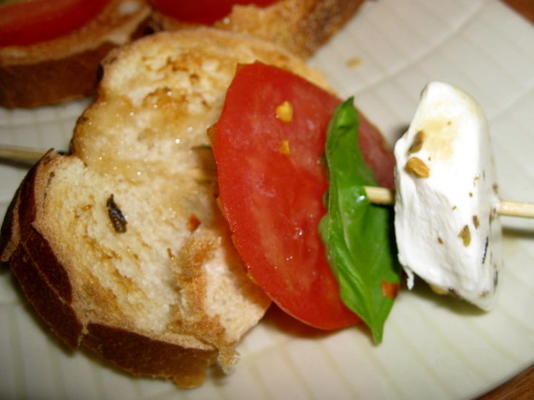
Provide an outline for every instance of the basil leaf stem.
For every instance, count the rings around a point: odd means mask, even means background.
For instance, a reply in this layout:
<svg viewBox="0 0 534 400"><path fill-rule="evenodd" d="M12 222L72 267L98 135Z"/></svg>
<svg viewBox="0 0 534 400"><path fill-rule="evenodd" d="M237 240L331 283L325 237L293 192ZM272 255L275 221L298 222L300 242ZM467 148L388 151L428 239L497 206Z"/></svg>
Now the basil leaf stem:
<svg viewBox="0 0 534 400"><path fill-rule="evenodd" d="M339 283L341 298L345 305L354 312L364 321L371 331L373 339L377 344L382 341L384 325L393 304L395 295L399 285L399 267L395 255L392 224L393 218L391 208L370 204L363 186L377 186L372 170L365 163L358 142L358 133L359 127L358 116L350 98L338 106L328 128L325 156L329 177L329 189L326 197L327 213L321 221L319 228L322 239L325 244L328 261Z"/></svg>

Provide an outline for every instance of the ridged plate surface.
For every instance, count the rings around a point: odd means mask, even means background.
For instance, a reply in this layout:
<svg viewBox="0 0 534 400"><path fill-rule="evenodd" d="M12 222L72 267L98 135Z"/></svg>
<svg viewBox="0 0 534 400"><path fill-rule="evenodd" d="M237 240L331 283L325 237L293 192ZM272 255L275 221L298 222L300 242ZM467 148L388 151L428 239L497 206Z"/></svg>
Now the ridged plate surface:
<svg viewBox="0 0 534 400"><path fill-rule="evenodd" d="M224 399L459 399L472 398L498 385L534 362L534 220L503 218L505 262L497 308L488 314L480 313L461 303L434 295L420 281L414 291L402 291L388 321L383 345L373 346L363 329L355 328L324 335L293 322L273 309L261 324L249 334L239 348L241 360L233 374L225 378L213 376L199 389L187 391L177 389L170 383L145 379L134 379L115 371L84 354L69 354L47 333L29 310L6 271L0 272L0 398L5 399ZM423 86L430 80L442 80L463 88L479 100L490 122L502 196L510 200L534 200L534 31L532 26L497 0L370 0L344 30L312 59L312 63L325 71L334 87L343 96L355 96L356 103L383 131L392 143L410 121ZM80 101L28 111L0 109L0 143L66 149L76 118L88 101ZM0 216L4 215L8 203L26 171L18 166L2 164L0 168Z"/></svg>

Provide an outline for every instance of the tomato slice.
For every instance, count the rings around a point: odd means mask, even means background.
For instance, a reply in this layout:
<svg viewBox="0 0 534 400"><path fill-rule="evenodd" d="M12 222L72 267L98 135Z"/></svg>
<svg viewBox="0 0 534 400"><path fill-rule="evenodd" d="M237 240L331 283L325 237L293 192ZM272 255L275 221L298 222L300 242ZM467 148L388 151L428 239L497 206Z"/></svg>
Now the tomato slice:
<svg viewBox="0 0 534 400"><path fill-rule="evenodd" d="M108 4L110 0L28 0L0 7L0 47L14 45L28 45L60 37L82 26L97 15Z"/></svg>
<svg viewBox="0 0 534 400"><path fill-rule="evenodd" d="M268 6L278 0L198 0L192 1L178 0L150 0L154 7L164 14L185 22L204 24L211 24L227 16L231 11L233 6L237 4L242 5L246 5L253 4L262 7Z"/></svg>
<svg viewBox="0 0 534 400"><path fill-rule="evenodd" d="M240 68L228 90L222 114L214 129L213 147L218 173L219 192L222 209L228 221L235 245L251 276L280 307L294 317L312 326L323 329L337 329L357 323L359 318L346 308L340 298L337 282L327 262L325 250L318 231L318 223L326 212L323 197L327 189L327 178L323 157L327 126L335 108L341 102L338 98L290 72L256 62ZM382 174L393 181L392 152L367 148L378 144L383 147L381 136L366 120L361 126L360 141L364 152L372 149L373 158L372 169L388 169ZM294 114L287 112L291 107Z"/></svg>

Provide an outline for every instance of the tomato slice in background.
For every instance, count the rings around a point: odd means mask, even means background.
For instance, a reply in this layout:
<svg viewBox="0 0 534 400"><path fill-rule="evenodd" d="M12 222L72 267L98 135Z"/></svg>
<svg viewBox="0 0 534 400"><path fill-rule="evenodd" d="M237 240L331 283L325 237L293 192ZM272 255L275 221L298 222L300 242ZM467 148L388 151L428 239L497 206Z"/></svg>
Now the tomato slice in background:
<svg viewBox="0 0 534 400"><path fill-rule="evenodd" d="M228 91L221 116L214 129L213 148L216 161L221 205L229 224L235 245L251 276L279 307L294 317L309 325L323 329L337 329L357 323L360 319L344 306L340 298L337 282L327 262L325 249L318 231L318 224L326 212L323 197L327 189L327 176L323 160L327 126L335 108L341 102L338 98L290 72L262 64L256 63L240 67ZM361 124L360 140L364 153L369 149L371 168L378 170L393 182L393 155L383 148L381 135L367 121ZM292 120L285 122L275 110L287 101L293 108ZM382 150L366 148L381 145Z"/></svg>
<svg viewBox="0 0 534 400"><path fill-rule="evenodd" d="M252 4L262 7L268 6L278 0L197 0L193 1L189 0L150 0L151 4L162 13L182 21L186 22L204 24L211 24L218 20L222 19L230 13L234 5L248 5Z"/></svg>
<svg viewBox="0 0 534 400"><path fill-rule="evenodd" d="M67 34L84 25L102 11L111 0L27 0L0 7L0 47L15 45L28 45L57 38Z"/></svg>

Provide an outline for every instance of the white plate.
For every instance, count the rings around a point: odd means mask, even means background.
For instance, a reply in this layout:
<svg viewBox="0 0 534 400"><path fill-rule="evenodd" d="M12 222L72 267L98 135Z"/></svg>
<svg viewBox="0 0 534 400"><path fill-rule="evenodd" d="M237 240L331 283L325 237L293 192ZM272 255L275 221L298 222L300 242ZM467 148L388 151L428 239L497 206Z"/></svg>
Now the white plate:
<svg viewBox="0 0 534 400"><path fill-rule="evenodd" d="M478 313L468 306L433 295L421 282L414 291L401 293L388 321L383 345L373 346L362 329L354 328L330 334L319 334L289 321L278 312L271 312L263 322L248 335L240 347L241 360L233 375L226 378L210 377L202 388L183 392L167 382L131 378L105 366L83 354L68 354L45 331L21 299L8 273L0 273L0 398L148 399L212 398L217 399L323 399L452 399L471 398L494 387L534 362L534 220L503 219L505 230L504 250L506 265L502 275L498 307L489 314ZM534 31L531 25L498 1L484 0L370 0L345 29L311 60L327 73L334 87L344 96L354 95L360 108L393 140L411 119L421 89L428 80L443 80L464 88L479 100L490 121L502 195L509 200L534 200L534 119ZM83 101L29 111L0 109L0 143L66 148L75 119L87 102ZM0 168L1 216L26 170L3 164Z"/></svg>

